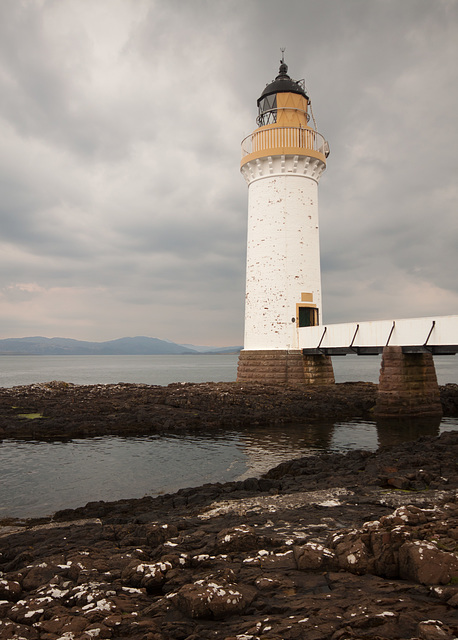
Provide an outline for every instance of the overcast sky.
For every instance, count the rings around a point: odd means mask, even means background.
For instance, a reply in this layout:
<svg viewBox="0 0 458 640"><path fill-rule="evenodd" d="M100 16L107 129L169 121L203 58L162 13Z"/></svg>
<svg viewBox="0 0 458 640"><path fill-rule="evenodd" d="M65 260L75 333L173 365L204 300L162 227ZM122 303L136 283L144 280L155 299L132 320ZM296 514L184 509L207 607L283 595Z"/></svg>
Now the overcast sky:
<svg viewBox="0 0 458 640"><path fill-rule="evenodd" d="M319 131L329 140L331 154L319 187L319 202L324 322L458 314L458 0L79 0L1 0L0 15L0 337L57 336L100 341L126 336L145 335L186 343L235 346L243 343L247 188L239 172L240 141L256 127L256 101L266 84L277 75L282 46L293 79L305 78Z"/></svg>

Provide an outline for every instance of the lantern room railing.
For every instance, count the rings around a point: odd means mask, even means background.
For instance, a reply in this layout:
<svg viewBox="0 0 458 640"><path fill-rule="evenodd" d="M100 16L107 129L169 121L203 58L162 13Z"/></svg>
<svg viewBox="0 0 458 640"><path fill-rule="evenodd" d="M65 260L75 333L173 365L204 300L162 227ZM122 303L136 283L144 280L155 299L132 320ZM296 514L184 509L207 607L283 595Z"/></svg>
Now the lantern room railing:
<svg viewBox="0 0 458 640"><path fill-rule="evenodd" d="M242 142L242 160L248 155L271 150L277 153L279 149L283 153L288 153L288 149L294 150L299 149L306 151L308 150L321 154L326 158L329 154L329 145L323 136L315 130L301 127L287 127L274 126L263 129L258 129L245 138Z"/></svg>

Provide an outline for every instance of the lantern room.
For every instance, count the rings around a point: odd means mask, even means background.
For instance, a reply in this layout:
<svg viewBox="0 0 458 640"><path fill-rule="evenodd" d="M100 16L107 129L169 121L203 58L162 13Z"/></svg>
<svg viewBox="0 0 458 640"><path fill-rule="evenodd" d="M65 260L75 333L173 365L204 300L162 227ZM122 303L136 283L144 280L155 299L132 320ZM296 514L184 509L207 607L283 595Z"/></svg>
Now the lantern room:
<svg viewBox="0 0 458 640"><path fill-rule="evenodd" d="M279 70L279 73L273 82L267 85L257 102L258 108L258 112L257 123L259 127L271 125L297 126L308 127L308 122L310 118L308 111L309 99L305 90L305 84L303 80L297 81L292 80L287 73L288 67L282 59Z"/></svg>
<svg viewBox="0 0 458 640"><path fill-rule="evenodd" d="M242 172L244 166L252 161L262 157L288 155L306 156L321 161L325 167L329 149L328 144L322 135L316 131L310 99L306 92L304 80L295 81L288 74L288 67L282 58L278 74L274 80L266 86L257 102L258 114L256 121L258 128L242 141ZM311 116L315 128L308 125Z"/></svg>

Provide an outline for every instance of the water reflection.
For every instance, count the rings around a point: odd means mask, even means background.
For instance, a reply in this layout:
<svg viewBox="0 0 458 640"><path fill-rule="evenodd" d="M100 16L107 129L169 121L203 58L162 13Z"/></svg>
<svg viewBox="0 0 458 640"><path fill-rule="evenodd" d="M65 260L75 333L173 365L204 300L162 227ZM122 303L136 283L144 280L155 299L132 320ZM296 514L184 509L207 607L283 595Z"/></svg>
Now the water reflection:
<svg viewBox="0 0 458 640"><path fill-rule="evenodd" d="M259 475L287 459L323 452L331 449L334 430L334 424L315 423L313 424L291 424L274 427L261 427L239 434L240 443L246 456L247 472L241 476L242 479L249 476Z"/></svg>
<svg viewBox="0 0 458 640"><path fill-rule="evenodd" d="M403 442L415 440L422 436L431 436L436 437L440 434L441 418L436 416L427 418L404 418L376 419L378 442L379 447L396 445Z"/></svg>
<svg viewBox="0 0 458 640"><path fill-rule="evenodd" d="M65 442L24 442L9 440L0 441L0 519L12 516L22 517L47 515L61 508L77 507L94 500L114 500L175 491L183 487L196 486L209 482L223 482L259 475L286 460L323 452L363 449L373 451L380 447L416 439L423 435L437 436L441 431L458 429L458 418L446 418L439 424L438 420L393 422L352 420L345 422L292 424L273 427L263 427L242 431L221 431L195 434L191 436L107 437L73 440Z"/></svg>
<svg viewBox="0 0 458 640"><path fill-rule="evenodd" d="M334 430L334 424L330 423L310 424L288 424L276 427L258 427L254 430L248 431L240 435L240 439L246 444L247 450L264 450L271 455L275 455L275 449L285 449L293 452L297 450L323 451L331 448L332 437Z"/></svg>

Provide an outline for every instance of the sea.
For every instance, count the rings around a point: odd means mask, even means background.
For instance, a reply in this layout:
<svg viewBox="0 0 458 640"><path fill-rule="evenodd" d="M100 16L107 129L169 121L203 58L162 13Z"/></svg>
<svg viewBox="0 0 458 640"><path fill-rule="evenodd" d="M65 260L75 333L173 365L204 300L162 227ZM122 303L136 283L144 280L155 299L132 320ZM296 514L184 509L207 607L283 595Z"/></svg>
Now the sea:
<svg viewBox="0 0 458 640"><path fill-rule="evenodd" d="M180 436L172 435L129 437L109 436L61 441L23 441L8 439L0 440L0 522L13 518L43 517L65 508L75 508L93 501L155 496L210 482L224 482L258 476L285 460L309 455L358 449L373 451L380 446L414 439L422 435L438 435L444 431L458 429L458 418L445 418L419 425L414 422L399 423L395 428L367 420L296 424L279 427L259 427L248 430L228 430ZM11 387L58 380L76 384L142 383L163 386L171 383L226 382L235 381L238 355L109 356L0 356L0 387ZM332 358L336 382L357 381L378 382L380 358L348 355ZM439 384L458 383L458 359L454 356L435 356L435 365Z"/></svg>

